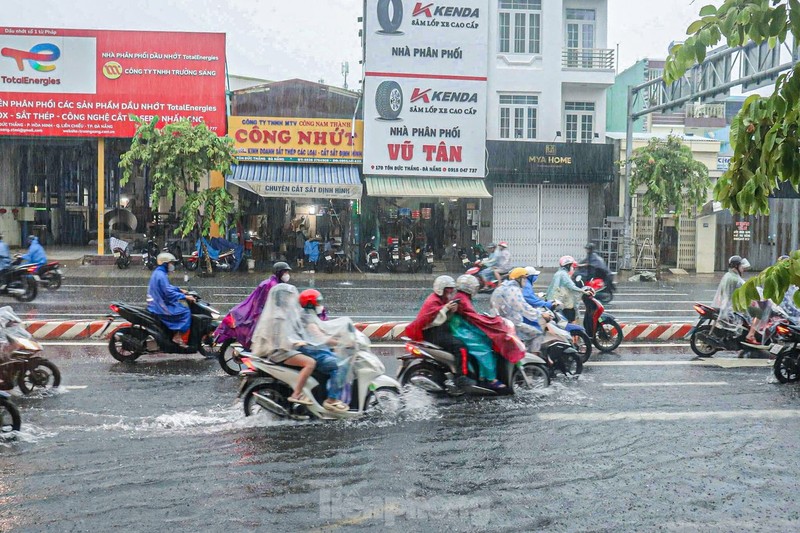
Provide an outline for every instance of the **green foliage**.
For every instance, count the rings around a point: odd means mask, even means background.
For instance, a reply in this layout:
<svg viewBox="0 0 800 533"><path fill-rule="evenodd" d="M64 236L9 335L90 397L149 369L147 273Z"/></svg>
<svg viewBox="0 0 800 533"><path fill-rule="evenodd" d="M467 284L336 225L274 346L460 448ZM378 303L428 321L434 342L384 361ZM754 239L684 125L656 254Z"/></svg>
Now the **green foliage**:
<svg viewBox="0 0 800 533"><path fill-rule="evenodd" d="M184 237L196 229L201 236L209 236L211 221L223 226L235 208L232 196L223 188L212 188L195 191L211 170L227 174L235 162L232 138L218 136L203 124L194 126L187 120L168 124L161 129L157 128L158 116L149 122L132 115L131 119L139 124L129 151L121 156L120 167L122 171L121 185L125 185L131 177L140 173L147 167L152 185L151 204L155 207L161 198L166 198L170 203L177 196L184 196L185 202L180 212L180 221L175 233Z"/></svg>
<svg viewBox="0 0 800 533"><path fill-rule="evenodd" d="M769 299L779 303L783 300L784 296L790 285L800 286L800 250L792 252L789 259L782 260L748 280L745 285L734 293L733 302L736 309L745 309L754 300ZM797 291L794 296L795 304L800 308L800 291ZM763 297L758 294L758 287L763 288Z"/></svg>
<svg viewBox="0 0 800 533"><path fill-rule="evenodd" d="M641 185L647 187L642 199L645 213L649 215L654 212L659 216L663 215L674 209L677 216L691 212L692 208L702 205L707 200L707 192L711 185L707 167L694 159L690 148L684 144L681 139L675 136L668 136L667 140L655 138L651 139L647 146L636 149L631 157L631 171L630 192L633 196Z"/></svg>

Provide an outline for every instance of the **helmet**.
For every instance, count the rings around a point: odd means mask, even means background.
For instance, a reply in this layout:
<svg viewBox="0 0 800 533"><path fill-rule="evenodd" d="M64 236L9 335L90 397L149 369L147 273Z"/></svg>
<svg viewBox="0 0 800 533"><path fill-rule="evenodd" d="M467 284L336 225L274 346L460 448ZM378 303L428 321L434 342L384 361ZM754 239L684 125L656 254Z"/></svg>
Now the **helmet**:
<svg viewBox="0 0 800 533"><path fill-rule="evenodd" d="M177 262L176 257L172 254L167 252L163 252L157 255L157 265L161 265L165 263L170 263Z"/></svg>
<svg viewBox="0 0 800 533"><path fill-rule="evenodd" d="M38 238L34 235L29 235L26 240L27 240L27 243L30 243L37 239Z"/></svg>
<svg viewBox="0 0 800 533"><path fill-rule="evenodd" d="M310 308L314 308L319 305L322 305L323 298L320 292L314 289L309 289L302 291L299 295L299 302L302 307L307 309Z"/></svg>
<svg viewBox="0 0 800 533"><path fill-rule="evenodd" d="M527 277L528 274L526 268L521 267L517 267L512 269L509 273L508 277L512 280L516 280L522 278Z"/></svg>
<svg viewBox="0 0 800 533"><path fill-rule="evenodd" d="M434 280L433 289L434 293L439 296L443 296L445 288L455 288L456 284L455 280L451 276L443 275L438 277Z"/></svg>
<svg viewBox="0 0 800 533"><path fill-rule="evenodd" d="M530 282L535 282L538 278L540 271L539 271L533 267L529 266L525 268L528 278L533 278Z"/></svg>
<svg viewBox="0 0 800 533"><path fill-rule="evenodd" d="M588 251L591 252L595 251L594 250L594 244L592 243L587 243L584 248Z"/></svg>
<svg viewBox="0 0 800 533"><path fill-rule="evenodd" d="M735 255L729 258L728 264L729 268L735 268L739 267L742 263L743 260L741 256Z"/></svg>
<svg viewBox="0 0 800 533"><path fill-rule="evenodd" d="M488 249L492 249L496 248L496 245L493 243L489 243L491 244L488 244L486 248Z"/></svg>
<svg viewBox="0 0 800 533"><path fill-rule="evenodd" d="M456 281L456 290L460 291L473 296L477 293L480 287L479 281L472 275L465 274L458 277Z"/></svg>
<svg viewBox="0 0 800 533"><path fill-rule="evenodd" d="M508 243L505 241L501 241L498 243L498 247L503 248L508 248Z"/></svg>
<svg viewBox="0 0 800 533"><path fill-rule="evenodd" d="M276 274L283 271L290 271L292 270L288 263L281 261L280 262L276 262L273 266L273 273Z"/></svg>
<svg viewBox="0 0 800 533"><path fill-rule="evenodd" d="M559 266L563 268L566 267L570 267L577 262L575 260L572 256L566 255L562 256L559 260Z"/></svg>
<svg viewBox="0 0 800 533"><path fill-rule="evenodd" d="M778 262L785 260L790 259L790 256L786 255L782 255L778 258ZM2 239L2 235L0 235L0 239Z"/></svg>
<svg viewBox="0 0 800 533"><path fill-rule="evenodd" d="M741 268L744 270L749 269L751 266L749 262L746 258L743 258L741 262Z"/></svg>

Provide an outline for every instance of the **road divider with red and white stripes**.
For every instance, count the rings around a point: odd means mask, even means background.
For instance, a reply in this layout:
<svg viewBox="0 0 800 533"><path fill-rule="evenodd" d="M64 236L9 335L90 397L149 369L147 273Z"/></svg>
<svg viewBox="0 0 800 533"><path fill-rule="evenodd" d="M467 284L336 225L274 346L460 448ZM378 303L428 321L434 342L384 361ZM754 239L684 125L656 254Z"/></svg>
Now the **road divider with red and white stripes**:
<svg viewBox="0 0 800 533"><path fill-rule="evenodd" d="M38 340L107 340L119 328L129 326L127 322L113 322L109 324L107 320L82 321L70 321L43 320L25 322L26 329ZM640 324L621 324L625 341L632 342L665 342L683 339L690 331L694 324L678 323L642 323ZM374 342L383 342L399 340L409 322L369 322L367 323L357 323L356 327L367 335Z"/></svg>

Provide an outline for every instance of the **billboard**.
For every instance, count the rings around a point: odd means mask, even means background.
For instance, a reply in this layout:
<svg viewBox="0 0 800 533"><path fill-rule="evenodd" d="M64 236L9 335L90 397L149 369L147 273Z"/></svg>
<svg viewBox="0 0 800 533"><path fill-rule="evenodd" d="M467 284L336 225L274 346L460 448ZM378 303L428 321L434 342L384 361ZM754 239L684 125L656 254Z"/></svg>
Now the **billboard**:
<svg viewBox="0 0 800 533"><path fill-rule="evenodd" d="M225 133L225 35L218 33L197 33L16 28L2 27L0 31L0 135L103 137L132 137L137 125L128 118L133 114L149 119L156 115L168 123L187 118L195 123L204 122L220 135Z"/></svg>
<svg viewBox="0 0 800 533"><path fill-rule="evenodd" d="M351 119L288 118L284 117L251 117L233 116L228 118L228 131L234 142L237 160L245 161L350 164L358 164L362 162L363 154L363 121L357 120L354 127Z"/></svg>
<svg viewBox="0 0 800 533"><path fill-rule="evenodd" d="M444 0L440 2L424 2L401 0L368 0L366 4L365 25L366 68L364 88L364 174L376 175L466 177L484 178L485 173L485 144L488 56L488 0Z"/></svg>

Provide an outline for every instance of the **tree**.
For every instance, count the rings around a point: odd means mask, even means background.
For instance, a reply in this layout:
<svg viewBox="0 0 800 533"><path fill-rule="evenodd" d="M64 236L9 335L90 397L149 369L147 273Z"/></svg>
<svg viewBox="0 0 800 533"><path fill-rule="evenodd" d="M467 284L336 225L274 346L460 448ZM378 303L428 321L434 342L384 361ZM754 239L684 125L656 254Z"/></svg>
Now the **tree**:
<svg viewBox="0 0 800 533"><path fill-rule="evenodd" d="M235 209L234 200L224 187L199 189L202 180L211 170L227 174L235 162L233 144L231 138L218 136L203 124L194 125L187 120L171 123L160 129L156 127L160 117L155 117L149 122L132 115L131 119L139 125L129 150L121 156L120 165L122 176L120 182L123 186L146 166L152 183L151 205L155 206L163 196L171 203L177 194L183 196L184 202L179 214L179 224L174 233L184 238L192 232L204 238L209 236L212 221L223 227ZM211 272L211 264L204 240L201 239L207 270Z"/></svg>
<svg viewBox="0 0 800 533"><path fill-rule="evenodd" d="M682 142L681 138L671 135L664 139L654 138L649 141L648 145L637 149L633 152L631 163L630 195L636 195L639 188L644 187L645 191L641 198L645 215L656 214L654 233L654 243L657 249L656 258L657 267L660 266L661 244L663 232L663 215L672 212L678 217L684 213L688 214L706 201L710 183L707 167L694 159L691 149Z"/></svg>
<svg viewBox="0 0 800 533"><path fill-rule="evenodd" d="M758 95L749 96L731 124L731 142L734 152L729 168L717 182L714 193L723 206L734 212L746 214L769 214L768 196L783 183L788 182L797 190L800 183L800 63L796 63L792 69L777 78L772 94L765 97ZM772 48L786 42L790 35L795 43L800 43L800 0L727 0L719 7L708 5L700 9L700 18L687 28L688 37L684 43L673 48L665 66L665 82L670 83L680 78L695 63L704 61L707 48L717 45L724 37L729 47L741 46L751 39L758 45L766 41ZM750 280L736 293L735 304L741 309L758 296L757 286L764 287L764 297L780 302L790 284L800 285L800 251L791 253L791 258L765 270ZM795 303L800 305L800 290L795 295Z"/></svg>

